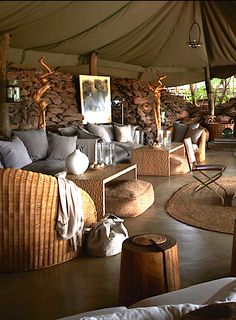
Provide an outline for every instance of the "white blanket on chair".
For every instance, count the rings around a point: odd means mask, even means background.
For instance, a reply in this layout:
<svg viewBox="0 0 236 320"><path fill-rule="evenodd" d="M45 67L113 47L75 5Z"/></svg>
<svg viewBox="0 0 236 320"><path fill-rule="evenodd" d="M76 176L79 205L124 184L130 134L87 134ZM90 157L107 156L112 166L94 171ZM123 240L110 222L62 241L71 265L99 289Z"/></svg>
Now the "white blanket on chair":
<svg viewBox="0 0 236 320"><path fill-rule="evenodd" d="M59 199L58 214L56 226L56 229L61 239L66 240L70 239L75 251L82 245L82 235L84 223L84 215L82 206L83 202L81 192L75 183L62 177L59 175L57 176L59 191Z"/></svg>

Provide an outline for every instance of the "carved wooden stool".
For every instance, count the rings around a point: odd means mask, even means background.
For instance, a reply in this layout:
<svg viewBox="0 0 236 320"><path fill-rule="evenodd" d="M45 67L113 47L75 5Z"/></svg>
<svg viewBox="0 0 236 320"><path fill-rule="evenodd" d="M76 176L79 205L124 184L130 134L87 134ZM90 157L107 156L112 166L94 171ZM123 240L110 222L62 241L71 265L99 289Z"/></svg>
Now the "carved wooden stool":
<svg viewBox="0 0 236 320"><path fill-rule="evenodd" d="M127 239L123 242L121 257L119 293L119 304L128 306L139 300L152 296L172 291L179 290L180 284L177 245L176 240L167 235L157 234L143 234L134 236Z"/></svg>

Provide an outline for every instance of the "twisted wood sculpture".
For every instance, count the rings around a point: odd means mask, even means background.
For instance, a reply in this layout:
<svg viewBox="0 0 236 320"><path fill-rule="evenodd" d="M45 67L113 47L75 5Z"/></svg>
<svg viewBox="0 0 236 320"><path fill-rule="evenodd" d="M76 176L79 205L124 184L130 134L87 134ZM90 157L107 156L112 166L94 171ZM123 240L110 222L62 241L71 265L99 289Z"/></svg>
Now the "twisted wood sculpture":
<svg viewBox="0 0 236 320"><path fill-rule="evenodd" d="M164 84L163 86L162 80L166 78L166 76L161 76L160 74L159 79L157 82L157 85L154 90L151 86L150 88L151 90L154 94L156 98L157 102L157 103L153 105L154 116L156 128L156 138L157 136L158 129L161 129L161 111L160 113L161 105L161 91L165 89Z"/></svg>
<svg viewBox="0 0 236 320"><path fill-rule="evenodd" d="M45 111L48 104L48 102L44 99L41 98L41 97L50 87L48 76L54 73L44 62L44 57L41 57L39 60L40 63L48 72L44 74L40 77L40 80L43 86L42 88L38 89L34 96L34 101L39 104L39 116L38 127L39 129L43 128L44 129L46 128Z"/></svg>

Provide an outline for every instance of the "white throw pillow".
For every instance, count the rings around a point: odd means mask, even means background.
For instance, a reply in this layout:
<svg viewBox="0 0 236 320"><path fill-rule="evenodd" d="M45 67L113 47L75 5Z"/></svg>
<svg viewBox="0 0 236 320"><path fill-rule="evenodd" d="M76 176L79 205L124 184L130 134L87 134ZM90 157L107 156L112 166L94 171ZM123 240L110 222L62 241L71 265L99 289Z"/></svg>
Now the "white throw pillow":
<svg viewBox="0 0 236 320"><path fill-rule="evenodd" d="M133 142L132 132L131 127L131 125L125 125L121 126L114 126L115 130L116 141L119 142L124 142L122 143L129 142Z"/></svg>

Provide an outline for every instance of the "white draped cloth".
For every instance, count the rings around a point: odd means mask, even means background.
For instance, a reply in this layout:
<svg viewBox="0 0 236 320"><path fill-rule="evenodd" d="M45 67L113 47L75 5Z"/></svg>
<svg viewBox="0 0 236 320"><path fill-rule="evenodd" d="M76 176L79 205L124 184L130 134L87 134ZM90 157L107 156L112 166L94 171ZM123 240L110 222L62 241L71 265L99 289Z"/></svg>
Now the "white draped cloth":
<svg viewBox="0 0 236 320"><path fill-rule="evenodd" d="M82 245L82 237L84 222L84 215L82 206L83 202L82 198L81 191L74 182L64 178L64 177L59 175L57 176L59 191L59 198L58 215L56 225L56 229L60 238L61 239L66 240L70 239L74 250L77 251Z"/></svg>

